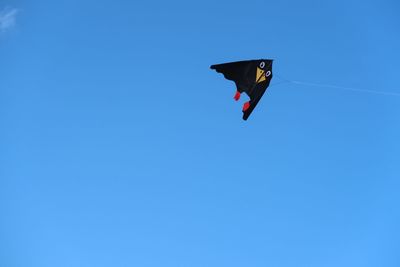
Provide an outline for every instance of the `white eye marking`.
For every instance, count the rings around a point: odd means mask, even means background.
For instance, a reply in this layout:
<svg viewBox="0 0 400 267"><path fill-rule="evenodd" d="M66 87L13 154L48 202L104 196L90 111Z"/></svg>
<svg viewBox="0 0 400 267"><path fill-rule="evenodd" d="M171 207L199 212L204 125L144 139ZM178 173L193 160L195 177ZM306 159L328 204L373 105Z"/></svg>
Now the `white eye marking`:
<svg viewBox="0 0 400 267"><path fill-rule="evenodd" d="M260 64L260 68L263 69L265 66L265 62L261 62Z"/></svg>
<svg viewBox="0 0 400 267"><path fill-rule="evenodd" d="M266 77L269 77L271 75L271 71L267 71L265 74Z"/></svg>

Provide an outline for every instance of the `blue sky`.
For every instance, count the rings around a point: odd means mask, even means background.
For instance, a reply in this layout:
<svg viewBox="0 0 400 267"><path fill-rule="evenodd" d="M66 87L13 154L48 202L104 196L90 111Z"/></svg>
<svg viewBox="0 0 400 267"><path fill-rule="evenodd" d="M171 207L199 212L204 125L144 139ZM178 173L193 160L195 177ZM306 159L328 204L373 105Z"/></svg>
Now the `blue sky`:
<svg viewBox="0 0 400 267"><path fill-rule="evenodd" d="M0 266L10 267L117 266L221 266L394 267L400 265L400 212L399 177L400 97L290 84L272 85L247 122L241 120L241 103L233 102L234 84L208 68L211 64L255 58L274 58L274 83L280 82L279 76L292 80L399 93L400 4L396 0L280 1L156 1L86 0L50 1L2 0L0 4L0 157Z"/></svg>

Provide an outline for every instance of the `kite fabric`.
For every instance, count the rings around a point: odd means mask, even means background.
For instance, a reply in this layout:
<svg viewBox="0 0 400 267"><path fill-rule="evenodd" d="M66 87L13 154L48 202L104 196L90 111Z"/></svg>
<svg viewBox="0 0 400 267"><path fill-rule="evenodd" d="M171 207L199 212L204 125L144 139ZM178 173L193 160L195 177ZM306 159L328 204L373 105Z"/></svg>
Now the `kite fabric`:
<svg viewBox="0 0 400 267"><path fill-rule="evenodd" d="M241 93L245 92L250 97L250 101L243 104L243 119L247 120L250 115L262 97L269 85L272 78L272 64L273 60L267 59L260 59L258 60L252 60L233 62L213 65L209 68L216 70L218 73L222 73L226 79L234 81L236 85L237 89L234 99L237 101L240 99Z"/></svg>

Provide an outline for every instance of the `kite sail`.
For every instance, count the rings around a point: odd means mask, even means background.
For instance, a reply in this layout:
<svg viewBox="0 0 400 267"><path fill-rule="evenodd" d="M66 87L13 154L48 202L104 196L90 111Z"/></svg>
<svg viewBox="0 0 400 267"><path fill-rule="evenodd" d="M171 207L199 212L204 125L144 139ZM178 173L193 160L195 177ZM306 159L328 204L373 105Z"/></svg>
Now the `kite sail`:
<svg viewBox="0 0 400 267"><path fill-rule="evenodd" d="M226 79L234 81L236 85L237 89L234 99L237 101L240 99L241 93L245 92L250 97L250 101L243 104L243 119L246 121L258 103L268 87L272 78L272 64L273 60L267 59L260 59L258 60L252 60L233 62L221 64L213 65L209 68L214 69L219 73L222 73Z"/></svg>

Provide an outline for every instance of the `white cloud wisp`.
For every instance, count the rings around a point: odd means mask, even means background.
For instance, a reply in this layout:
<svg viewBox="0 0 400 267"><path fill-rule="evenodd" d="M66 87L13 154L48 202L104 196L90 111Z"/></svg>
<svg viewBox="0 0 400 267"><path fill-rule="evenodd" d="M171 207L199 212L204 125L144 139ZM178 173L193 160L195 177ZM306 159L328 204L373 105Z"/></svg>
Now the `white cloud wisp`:
<svg viewBox="0 0 400 267"><path fill-rule="evenodd" d="M11 28L15 25L17 13L18 13L18 10L14 8L6 8L0 11L0 32L3 32Z"/></svg>

